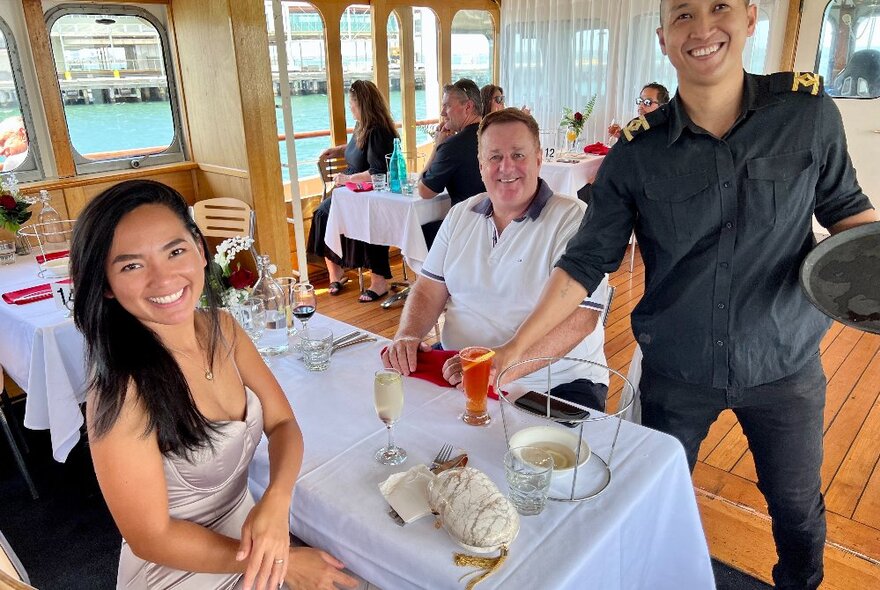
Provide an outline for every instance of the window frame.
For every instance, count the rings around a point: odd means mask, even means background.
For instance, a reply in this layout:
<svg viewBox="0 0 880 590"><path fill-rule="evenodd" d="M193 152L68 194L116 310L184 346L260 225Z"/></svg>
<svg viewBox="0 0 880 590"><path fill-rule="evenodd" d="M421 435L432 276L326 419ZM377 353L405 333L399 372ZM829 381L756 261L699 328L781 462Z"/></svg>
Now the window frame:
<svg viewBox="0 0 880 590"><path fill-rule="evenodd" d="M173 54L166 27L155 15L138 6L70 3L53 7L44 14L47 32L51 38L51 29L60 18L67 15L130 16L141 18L150 23L157 31L162 53L162 60L165 70L173 128L173 137L167 148L161 152L154 154L145 154L98 160L87 158L80 153L71 140L71 149L77 174L86 174L155 166L186 161L187 155L184 137L180 104L173 60ZM63 102L63 97L60 86L57 64L53 63L56 72L55 84L58 91L57 98ZM70 133L65 110L65 122L68 134Z"/></svg>
<svg viewBox="0 0 880 590"><path fill-rule="evenodd" d="M6 21L0 16L0 29L6 40L7 53L9 58L14 87L17 93L19 106L28 141L28 156L13 170L3 172L3 175L13 171L20 182L28 182L41 180L45 177L34 124L26 89L21 61L13 31Z"/></svg>

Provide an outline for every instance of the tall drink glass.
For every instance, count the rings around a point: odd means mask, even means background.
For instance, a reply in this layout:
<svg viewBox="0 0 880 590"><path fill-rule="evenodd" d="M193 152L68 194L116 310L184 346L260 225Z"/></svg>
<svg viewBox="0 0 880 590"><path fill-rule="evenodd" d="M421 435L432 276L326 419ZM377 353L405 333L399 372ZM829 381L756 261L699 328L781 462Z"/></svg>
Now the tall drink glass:
<svg viewBox="0 0 880 590"><path fill-rule="evenodd" d="M488 385L494 352L490 349L483 347L469 347L459 351L462 367L463 386L467 400L466 409L461 418L466 424L478 426L488 425L491 420L487 410Z"/></svg>
<svg viewBox="0 0 880 590"><path fill-rule="evenodd" d="M375 460L385 465L396 465L405 461L407 457L406 451L395 444L393 438L392 427L399 420L402 413L404 398L401 374L393 368L377 370L374 379L374 404L378 417L386 425L388 436L388 445L376 451Z"/></svg>

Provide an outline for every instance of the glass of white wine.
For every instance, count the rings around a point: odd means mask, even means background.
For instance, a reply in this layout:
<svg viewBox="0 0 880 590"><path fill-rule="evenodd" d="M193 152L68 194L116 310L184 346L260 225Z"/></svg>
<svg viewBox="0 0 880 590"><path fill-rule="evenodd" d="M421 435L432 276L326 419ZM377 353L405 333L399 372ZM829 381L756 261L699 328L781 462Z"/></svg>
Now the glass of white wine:
<svg viewBox="0 0 880 590"><path fill-rule="evenodd" d="M378 417L385 423L388 434L388 444L376 452L375 457L378 462L385 465L397 465L406 461L407 455L405 450L395 445L393 438L392 426L399 420L402 413L404 399L401 373L394 369L388 368L376 371L374 379L374 403Z"/></svg>

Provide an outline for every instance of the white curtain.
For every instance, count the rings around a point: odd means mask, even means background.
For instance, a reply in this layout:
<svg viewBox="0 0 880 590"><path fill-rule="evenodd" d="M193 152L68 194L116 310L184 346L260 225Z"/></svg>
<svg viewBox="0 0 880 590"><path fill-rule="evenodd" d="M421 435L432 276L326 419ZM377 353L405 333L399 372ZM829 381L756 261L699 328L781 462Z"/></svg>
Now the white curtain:
<svg viewBox="0 0 880 590"><path fill-rule="evenodd" d="M661 82L673 95L676 88L676 72L660 50L655 31L659 24L659 0L504 0L502 5L500 81L510 106L528 106L543 130L553 131L558 128L564 106L581 111L593 95L597 96L594 110L584 129L583 135L589 143L607 139L605 130L613 119L622 124L636 115L635 100L642 86L649 82ZM759 7L759 24L755 35L747 44L744 59L747 70L757 73L776 70L779 62L776 40L781 40L787 3L779 0L753 0Z"/></svg>

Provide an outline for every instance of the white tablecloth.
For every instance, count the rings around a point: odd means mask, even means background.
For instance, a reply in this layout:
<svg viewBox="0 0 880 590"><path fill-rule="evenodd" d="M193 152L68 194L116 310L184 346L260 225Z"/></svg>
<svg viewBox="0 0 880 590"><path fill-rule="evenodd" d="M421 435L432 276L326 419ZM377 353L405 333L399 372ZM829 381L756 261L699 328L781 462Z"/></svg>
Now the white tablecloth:
<svg viewBox="0 0 880 590"><path fill-rule="evenodd" d="M293 406L305 438L305 456L291 511L291 531L309 544L331 552L368 581L385 589L432 588L462 589L458 578L470 570L453 565L452 553L460 550L442 529L435 529L431 517L400 528L386 515L387 506L376 486L392 473L430 460L443 443L450 442L469 451L472 466L484 471L506 492L502 461L506 446L498 402L489 401L494 423L485 428L467 427L457 417L465 405L461 393L412 378L404 379L406 402L403 416L395 428L395 439L410 455L404 466L386 467L375 462L372 455L386 441L385 429L374 413L372 398L372 373L381 366L378 354L384 342L360 345L335 353L327 373L310 373L292 356L273 359L272 367ZM615 474L608 490L596 500L579 503L550 502L541 516L521 518L521 530L503 567L479 588L512 588L693 589L714 588L712 569L683 450L676 440L666 435L624 422L612 464ZM600 455L607 456L616 421L608 420L587 426L587 440ZM268 454L264 438L251 465L251 490L259 497L268 483ZM336 334L348 331L350 326L318 315L311 321L316 325L330 325ZM533 419L512 410L506 414L519 427ZM598 465L593 457L587 465Z"/></svg>
<svg viewBox="0 0 880 590"><path fill-rule="evenodd" d="M428 250L420 225L444 218L450 207L449 195L443 192L432 199L423 199L417 196L406 196L394 193L370 191L356 193L344 187L338 187L333 191L332 204L328 218L325 239L326 245L337 254L342 252L340 234L372 244L398 247L410 267L418 272L427 256Z"/></svg>
<svg viewBox="0 0 880 590"><path fill-rule="evenodd" d="M84 341L65 310L60 310L52 299L22 305L13 305L0 301L0 362L13 380L27 392L24 423L27 428L38 430L50 430L53 455L56 460L63 461L78 441L83 419L79 404L84 401L86 374L84 363ZM38 268L33 256L19 257L14 265L0 266L0 290L4 293L49 282L37 276Z"/></svg>
<svg viewBox="0 0 880 590"><path fill-rule="evenodd" d="M574 197L579 189L589 182L596 174L605 156L585 154L585 158L577 163L549 162L545 160L542 164L539 174L553 191Z"/></svg>

